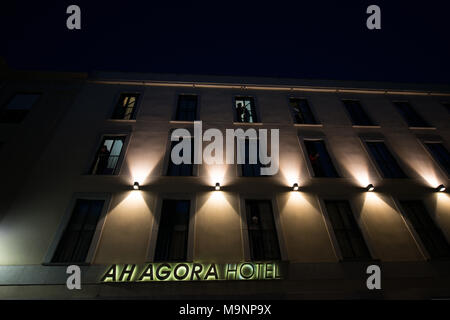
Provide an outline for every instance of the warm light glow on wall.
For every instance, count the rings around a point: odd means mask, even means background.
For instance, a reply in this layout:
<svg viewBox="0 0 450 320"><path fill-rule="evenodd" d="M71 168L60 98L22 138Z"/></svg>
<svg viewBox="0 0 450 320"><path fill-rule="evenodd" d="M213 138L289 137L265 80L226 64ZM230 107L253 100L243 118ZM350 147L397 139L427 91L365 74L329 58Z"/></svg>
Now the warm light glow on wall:
<svg viewBox="0 0 450 320"><path fill-rule="evenodd" d="M207 182L209 185L213 185L215 186L218 182L221 186L225 183L224 179L227 168L228 170L228 165L224 164L222 165L203 165L206 169L209 181Z"/></svg>

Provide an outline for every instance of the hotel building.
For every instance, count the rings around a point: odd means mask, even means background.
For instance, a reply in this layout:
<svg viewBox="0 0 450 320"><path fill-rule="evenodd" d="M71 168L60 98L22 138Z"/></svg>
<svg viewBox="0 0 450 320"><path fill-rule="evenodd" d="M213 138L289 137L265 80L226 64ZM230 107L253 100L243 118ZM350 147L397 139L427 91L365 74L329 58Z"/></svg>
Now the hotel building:
<svg viewBox="0 0 450 320"><path fill-rule="evenodd" d="M67 299L75 298L224 299L385 299L406 298L417 299L450 298L450 195L445 188L450 186L450 88L445 86L358 82L158 74L113 73L99 72L88 74L13 71L3 65L0 74L0 161L2 169L0 212L0 299L38 298ZM203 130L214 128L225 134L225 129L279 129L279 171L273 176L259 176L261 164L174 164L169 155L176 144L170 140L173 129L184 128L193 133L194 121L202 121ZM78 265L81 269L81 290L69 290L66 286L68 265ZM371 265L380 266L381 290L368 290L366 268Z"/></svg>

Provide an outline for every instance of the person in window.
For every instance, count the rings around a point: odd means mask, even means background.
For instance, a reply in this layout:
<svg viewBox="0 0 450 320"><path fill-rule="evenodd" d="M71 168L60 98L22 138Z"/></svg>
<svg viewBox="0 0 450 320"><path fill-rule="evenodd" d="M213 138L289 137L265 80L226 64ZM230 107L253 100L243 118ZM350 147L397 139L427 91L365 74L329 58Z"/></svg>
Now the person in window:
<svg viewBox="0 0 450 320"><path fill-rule="evenodd" d="M319 154L318 152L314 152L310 154L309 153L309 157L311 165L312 166L314 171L317 172L318 163L319 159Z"/></svg>
<svg viewBox="0 0 450 320"><path fill-rule="evenodd" d="M105 146L104 144L99 151L97 168L96 172L97 174L101 174L105 172L107 168L110 152L107 148L106 144Z"/></svg>
<svg viewBox="0 0 450 320"><path fill-rule="evenodd" d="M246 108L244 108L244 122L250 122L250 113L248 109Z"/></svg>
<svg viewBox="0 0 450 320"><path fill-rule="evenodd" d="M245 109L242 104L243 103L238 103L237 106L237 117L239 122L244 122L244 117Z"/></svg>
<svg viewBox="0 0 450 320"><path fill-rule="evenodd" d="M292 109L294 109L296 121L298 123L304 123L304 121L301 111L299 107L296 106Z"/></svg>

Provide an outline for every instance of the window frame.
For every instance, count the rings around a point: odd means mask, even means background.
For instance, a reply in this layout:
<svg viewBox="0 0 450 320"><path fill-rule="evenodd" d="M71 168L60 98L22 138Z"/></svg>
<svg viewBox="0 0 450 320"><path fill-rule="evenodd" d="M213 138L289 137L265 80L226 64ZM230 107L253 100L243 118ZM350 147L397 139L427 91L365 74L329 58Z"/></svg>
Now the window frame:
<svg viewBox="0 0 450 320"><path fill-rule="evenodd" d="M172 123L185 123L192 124L196 121L200 121L200 117L201 97L200 92L196 91L176 91L175 94L173 106L172 111L172 115L170 119L171 124ZM177 120L178 106L179 97L184 95L187 96L196 96L197 98L197 103L195 116L195 120L181 120Z"/></svg>
<svg viewBox="0 0 450 320"><path fill-rule="evenodd" d="M143 98L144 92L140 90L128 90L124 91L121 91L115 94L114 101L112 108L109 112L109 116L108 120L110 121L117 122L135 122L137 121L137 117ZM117 119L111 117L113 116L118 103L119 103L119 100L123 94L134 94L138 95L137 99L131 119Z"/></svg>
<svg viewBox="0 0 450 320"><path fill-rule="evenodd" d="M146 261L151 262L155 261L156 248L160 223L162 215L162 207L164 200L190 200L188 234L186 253L186 262L193 262L194 258L195 232L195 219L197 206L196 201L196 195L191 193L161 193L156 195L155 210L155 214L153 218L152 230L149 239L148 246L146 256Z"/></svg>
<svg viewBox="0 0 450 320"><path fill-rule="evenodd" d="M316 195L319 204L319 208L322 214L325 224L335 255L339 262L375 261L380 260L376 252L374 244L369 240L371 240L370 235L368 231L366 226L361 219L358 219L356 208L352 201L348 198L344 198L341 196L320 196ZM363 239L369 252L370 257L367 259L362 259L358 258L354 259L344 259L336 236L334 230L325 202L326 201L346 201L349 205L352 215L361 233Z"/></svg>
<svg viewBox="0 0 450 320"><path fill-rule="evenodd" d="M251 261L251 250L250 246L246 212L246 200L268 200L271 204L275 227L277 235L281 261L288 261L287 249L281 222L280 214L276 197L275 195L266 195L247 193L239 193L239 211L241 224L241 228L242 250L244 257L244 261Z"/></svg>
<svg viewBox="0 0 450 320"><path fill-rule="evenodd" d="M434 156L431 151L430 151L426 145L431 143L440 144L450 153L450 151L449 147L445 141L439 137L440 138L434 137L420 137L422 138L417 138L421 145L425 151L429 156L442 173L445 178L450 179L450 170L448 173L447 171L442 165Z"/></svg>
<svg viewBox="0 0 450 320"><path fill-rule="evenodd" d="M16 91L11 94L10 95L3 103L1 106L0 111L0 115L2 114L1 113L8 110L8 106L13 100L17 95L40 95L37 99L29 109L17 109L20 110L26 110L27 112L25 116L21 121L17 122L4 122L0 120L0 124L3 125L19 125L26 121L30 112L40 103L43 97L44 93L39 91L25 91L19 90L21 91Z"/></svg>
<svg viewBox="0 0 450 320"><path fill-rule="evenodd" d="M436 129L428 120L424 118L422 114L419 113L417 109L413 105L410 100L404 99L390 99L391 103L396 111L400 116L400 117L403 121L404 124L410 129L426 129L431 130ZM406 119L400 111L398 106L396 104L397 102L406 103L404 102L408 103L411 108L421 119L424 122L425 126L410 126Z"/></svg>
<svg viewBox="0 0 450 320"><path fill-rule="evenodd" d="M101 134L96 143L90 157L90 162L85 170L85 174L91 176L99 176L103 177L108 176L116 176L121 174L123 162L126 157L127 152L129 143L131 139L132 132L124 132L120 133L116 132L112 133ZM94 163L96 160L99 149L102 143L106 137L124 137L125 137L121 151L121 153L114 170L112 174L93 174Z"/></svg>
<svg viewBox="0 0 450 320"><path fill-rule="evenodd" d="M184 178L193 177L197 177L198 175L199 168L199 164L192 163L192 175L187 176L171 175L168 174L169 167L171 159L172 142L171 139L172 132L178 128L171 128L170 127L168 136L166 141L166 145L164 159L164 165L162 166L162 170L163 170L161 175L165 177ZM191 129L186 129L192 134L190 135L191 139L194 139L193 128ZM190 151L194 152L194 149ZM203 145L203 140L202 142L202 147ZM182 128L185 129L187 128Z"/></svg>
<svg viewBox="0 0 450 320"><path fill-rule="evenodd" d="M328 140L326 136L322 135L313 136L309 135L304 136L297 132L297 135L302 153L305 161L310 178L319 179L339 179L346 178L342 175L342 171L339 163L332 152L330 150ZM335 170L338 175L335 177L319 177L315 176L315 172L309 159L309 155L306 147L305 140L312 141L323 141L329 157Z"/></svg>
<svg viewBox="0 0 450 320"><path fill-rule="evenodd" d="M353 128L380 128L380 125L374 121L362 104L361 99L351 98L339 97L340 101L347 115L347 116L350 121ZM367 116L368 119L371 124L365 124L367 125L361 124L354 124L353 118L350 113L345 102L346 101L351 101L358 102L360 107L361 108L363 113Z"/></svg>
<svg viewBox="0 0 450 320"><path fill-rule="evenodd" d="M238 125L261 125L263 124L261 115L260 110L258 106L258 100L255 94L249 94L237 93L232 95L232 104L233 120L233 124ZM254 112L257 118L255 122L239 122L237 117L236 102L236 98L251 98L253 99L254 107Z"/></svg>
<svg viewBox="0 0 450 320"><path fill-rule="evenodd" d="M307 96L302 96L291 94L286 97L289 110L289 112L292 122L294 126L303 127L323 127L323 125L322 121L318 116L316 111L315 108L311 102L312 98ZM315 124L297 123L296 124L295 118L290 102L291 99L303 99L307 101L310 111L314 118L316 122Z"/></svg>
<svg viewBox="0 0 450 320"><path fill-rule="evenodd" d="M91 265L94 260L96 254L99 246L101 237L106 220L107 213L110 211L110 207L112 195L109 193L73 193L64 212L62 215L61 220L52 238L51 243L44 258L42 265L68 265L72 264L83 265ZM78 200L80 199L89 200L103 200L104 204L98 220L96 228L84 263L76 262L52 262L53 257L69 223Z"/></svg>

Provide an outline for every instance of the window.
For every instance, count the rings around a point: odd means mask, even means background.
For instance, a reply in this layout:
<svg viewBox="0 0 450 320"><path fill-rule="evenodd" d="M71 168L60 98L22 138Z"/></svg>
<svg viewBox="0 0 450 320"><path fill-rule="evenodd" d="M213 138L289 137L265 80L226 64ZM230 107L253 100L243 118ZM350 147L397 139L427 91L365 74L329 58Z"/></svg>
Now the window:
<svg viewBox="0 0 450 320"><path fill-rule="evenodd" d="M259 145L258 140L254 141L256 145L256 163L251 165L250 160L250 141L249 139L245 139L245 147L244 151L245 163L241 165L242 175L242 176L247 177L254 177L261 176L261 167L263 167L259 160Z"/></svg>
<svg viewBox="0 0 450 320"><path fill-rule="evenodd" d="M179 141L171 141L171 146L169 154L169 158L167 176L193 176L194 149L194 141L193 137L181 137ZM178 143L182 143L183 139L189 139L190 143L190 151L191 155L190 159L190 163L185 163L183 162L179 164L175 164L172 160L171 154L173 149ZM182 159L185 150L183 148L179 154Z"/></svg>
<svg viewBox="0 0 450 320"><path fill-rule="evenodd" d="M432 155L433 157L441 166L444 169L448 176L450 176L450 154L448 150L446 149L442 143L427 142L425 145Z"/></svg>
<svg viewBox="0 0 450 320"><path fill-rule="evenodd" d="M251 259L255 261L270 260L280 260L281 258L278 240L272 209L271 200L246 200L245 202L246 208L247 222Z"/></svg>
<svg viewBox="0 0 450 320"><path fill-rule="evenodd" d="M22 122L30 110L40 97L40 94L28 93L21 93L13 96L13 97L1 112L0 115L0 122L7 123L18 123Z"/></svg>
<svg viewBox="0 0 450 320"><path fill-rule="evenodd" d="M254 98L252 97L237 97L235 98L235 102L236 114L237 122L252 123L257 122L256 110L255 107Z"/></svg>
<svg viewBox="0 0 450 320"><path fill-rule="evenodd" d="M114 110L113 114L112 119L116 119L127 120L135 119L135 113L137 101L140 94L136 94L122 93L119 98L119 100Z"/></svg>
<svg viewBox="0 0 450 320"><path fill-rule="evenodd" d="M383 141L366 141L369 151L371 155L377 164L379 168L382 172L384 178L406 178L406 176L396 160L387 148Z"/></svg>
<svg viewBox="0 0 450 320"><path fill-rule="evenodd" d="M179 95L178 98L177 110L176 115L176 120L183 121L195 121L197 117L197 95Z"/></svg>
<svg viewBox="0 0 450 320"><path fill-rule="evenodd" d="M355 100L342 100L351 118L352 122L353 125L368 126L373 126L374 124L365 111L362 107L359 101Z"/></svg>
<svg viewBox="0 0 450 320"><path fill-rule="evenodd" d="M58 263L73 262L85 262L97 224L101 214L104 203L104 200L97 200L77 199L74 209L69 222L64 232L53 257L52 262Z"/></svg>
<svg viewBox="0 0 450 320"><path fill-rule="evenodd" d="M450 111L450 103L444 102L446 103L442 103L445 108L446 108L449 113Z"/></svg>
<svg viewBox="0 0 450 320"><path fill-rule="evenodd" d="M308 156L309 161L312 167L315 177L337 177L339 176L334 166L327 150L325 144L323 140L306 140L304 141Z"/></svg>
<svg viewBox="0 0 450 320"><path fill-rule="evenodd" d="M317 124L317 123L308 103L307 99L294 98L290 98L289 101L291 109L291 111L293 114L294 120L296 124Z"/></svg>
<svg viewBox="0 0 450 320"><path fill-rule="evenodd" d="M406 217L416 232L431 258L437 258L450 257L450 247L443 234L439 228L435 224L429 215L425 207L421 201L402 201L400 202Z"/></svg>
<svg viewBox="0 0 450 320"><path fill-rule="evenodd" d="M343 260L362 259L370 259L371 256L357 223L353 215L348 201L342 200L329 200L325 202L325 206L341 253Z"/></svg>
<svg viewBox="0 0 450 320"><path fill-rule="evenodd" d="M185 261L187 258L187 248L189 224L190 200L163 200L162 208L155 253L155 261Z"/></svg>
<svg viewBox="0 0 450 320"><path fill-rule="evenodd" d="M102 142L99 149L95 160L92 169L92 174L108 175L112 175L115 171L119 161L125 140L125 136L108 136L103 138Z"/></svg>
<svg viewBox="0 0 450 320"><path fill-rule="evenodd" d="M394 103L397 109L403 117L407 123L409 127L429 127L429 125L412 107L409 102L403 101L396 101Z"/></svg>

